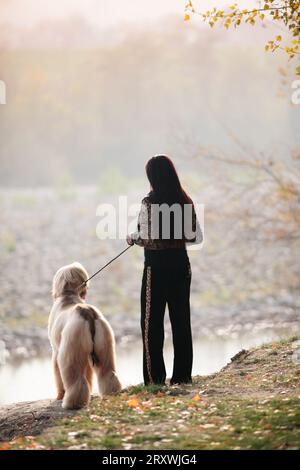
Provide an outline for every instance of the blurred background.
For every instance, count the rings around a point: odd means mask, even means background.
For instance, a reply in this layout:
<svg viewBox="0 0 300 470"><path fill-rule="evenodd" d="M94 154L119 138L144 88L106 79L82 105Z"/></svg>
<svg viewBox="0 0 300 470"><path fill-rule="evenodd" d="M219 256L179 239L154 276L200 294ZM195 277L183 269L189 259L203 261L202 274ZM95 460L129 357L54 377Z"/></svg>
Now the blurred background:
<svg viewBox="0 0 300 470"><path fill-rule="evenodd" d="M187 22L183 21L185 2L180 0L117 0L110 2L99 0L0 0L0 79L6 83L6 104L0 106L0 402L4 403L52 396L54 392L47 335L47 319L51 305L50 291L53 274L61 265L78 260L92 273L124 248L125 240L99 240L96 235L96 207L102 203L117 204L118 195L127 195L131 203L138 203L149 190L144 171L145 161L154 154L165 153L173 158L185 187L196 202L205 204L205 243L202 250L190 253L193 272L191 304L195 351L194 374L206 374L218 370L241 348L299 333L300 215L299 169L300 165L300 105L292 105L291 97L295 66L283 53L269 54L264 51L264 44L278 32L279 25L245 26L237 30L211 29L196 17ZM91 283L88 300L99 307L112 324L117 339L118 367L124 384L138 383L143 379L139 317L139 293L143 263L143 251L135 246ZM166 356L168 377L171 373L172 359L169 319L166 313ZM203 11L212 3L203 0L197 4ZM242 6L254 5L254 1L242 1Z"/></svg>

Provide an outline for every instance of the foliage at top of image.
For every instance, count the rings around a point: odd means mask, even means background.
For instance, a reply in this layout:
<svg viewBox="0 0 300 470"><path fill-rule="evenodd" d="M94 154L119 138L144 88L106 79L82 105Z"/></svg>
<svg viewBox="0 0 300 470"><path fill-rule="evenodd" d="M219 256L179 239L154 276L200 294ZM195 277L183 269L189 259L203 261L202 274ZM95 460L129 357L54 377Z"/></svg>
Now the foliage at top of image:
<svg viewBox="0 0 300 470"><path fill-rule="evenodd" d="M260 3L259 8L251 9L240 9L237 3L230 5L225 10L215 7L205 12L200 12L195 9L193 2L189 0L185 7L185 12L184 20L189 21L190 17L190 13L194 15L198 15L212 27L219 23L227 29L233 26L236 28L245 23L255 26L259 22L263 22L267 20L274 22L283 24L290 34L285 45L282 45L282 36L278 35L273 39L268 41L264 50L273 52L279 49L284 50L288 55L291 60L296 57L300 60L299 44L300 38L300 0L282 0L278 2L274 0L266 0ZM300 64L296 69L296 73L300 75Z"/></svg>

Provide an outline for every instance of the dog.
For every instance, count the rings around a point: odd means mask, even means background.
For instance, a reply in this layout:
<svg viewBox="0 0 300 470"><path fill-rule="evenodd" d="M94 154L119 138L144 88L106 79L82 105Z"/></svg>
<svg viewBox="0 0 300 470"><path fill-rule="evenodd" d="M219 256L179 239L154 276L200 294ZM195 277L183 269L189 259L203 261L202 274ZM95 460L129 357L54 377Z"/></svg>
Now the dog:
<svg viewBox="0 0 300 470"><path fill-rule="evenodd" d="M79 409L89 404L92 388L93 375L95 371L98 382L99 395L108 395L120 391L122 387L116 373L115 356L115 341L112 329L100 311L93 306L86 303L88 273L80 263L72 263L59 269L53 278L52 291L54 302L50 313L48 327L48 334L52 349L54 374L57 392L57 400L62 400L62 407L66 409Z"/></svg>

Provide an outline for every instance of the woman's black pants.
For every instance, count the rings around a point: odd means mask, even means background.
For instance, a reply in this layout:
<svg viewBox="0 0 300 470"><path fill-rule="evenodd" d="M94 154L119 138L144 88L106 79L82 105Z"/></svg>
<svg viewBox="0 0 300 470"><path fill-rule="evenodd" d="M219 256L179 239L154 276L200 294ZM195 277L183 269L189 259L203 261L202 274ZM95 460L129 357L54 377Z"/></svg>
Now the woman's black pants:
<svg viewBox="0 0 300 470"><path fill-rule="evenodd" d="M167 266L158 264L152 265L145 264L143 276L141 295L141 325L143 340L143 372L145 385L152 384L165 384L166 372L163 355L164 333L164 316L166 303L168 307L172 331L174 353L173 372L170 384L179 383L188 383L192 381L191 376L192 371L193 351L190 317L190 294L191 270L187 256L184 261Z"/></svg>

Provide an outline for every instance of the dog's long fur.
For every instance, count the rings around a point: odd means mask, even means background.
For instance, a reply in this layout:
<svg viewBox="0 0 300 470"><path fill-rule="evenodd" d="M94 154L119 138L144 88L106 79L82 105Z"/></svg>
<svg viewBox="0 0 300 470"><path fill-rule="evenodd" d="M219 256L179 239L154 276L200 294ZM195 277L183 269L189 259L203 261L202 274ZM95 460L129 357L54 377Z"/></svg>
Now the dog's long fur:
<svg viewBox="0 0 300 470"><path fill-rule="evenodd" d="M97 376L99 392L102 395L110 394L121 390L121 384L116 374L115 359L115 343L113 331L101 312L91 305L87 305L84 301L88 287L82 284L88 279L88 274L81 264L73 263L59 269L54 277L52 291L54 302L49 318L48 332L53 352L53 364L58 400L63 399L62 407L69 409L81 408L89 403L92 387L93 371Z"/></svg>

